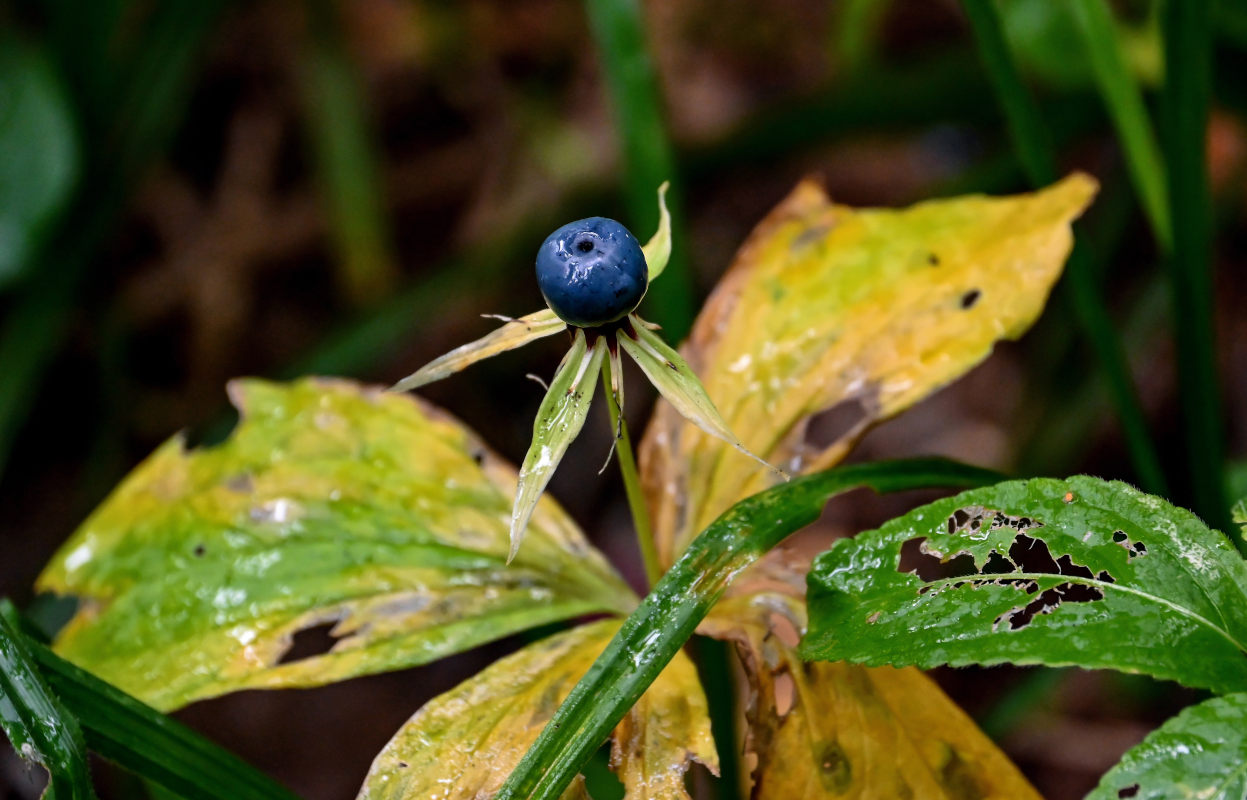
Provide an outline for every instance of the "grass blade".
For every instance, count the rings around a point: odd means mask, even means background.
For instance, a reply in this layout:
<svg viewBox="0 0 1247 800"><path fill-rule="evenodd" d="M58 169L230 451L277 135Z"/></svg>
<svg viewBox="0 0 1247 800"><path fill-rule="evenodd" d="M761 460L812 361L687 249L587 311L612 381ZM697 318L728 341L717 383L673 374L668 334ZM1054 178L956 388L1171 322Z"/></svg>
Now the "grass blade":
<svg viewBox="0 0 1247 800"><path fill-rule="evenodd" d="M926 459L850 465L807 476L758 494L738 503L700 534L625 623L619 633L569 695L497 795L495 800L555 799L680 648L738 573L797 529L816 520L829 497L864 486L882 492L937 486L977 486L1000 480L1001 476L991 471L947 461Z"/></svg>
<svg viewBox="0 0 1247 800"><path fill-rule="evenodd" d="M206 739L180 723L62 659L45 646L27 636L20 637L38 671L73 716L68 718L71 724L80 725L87 745L106 759L189 800L298 800L296 795L238 757ZM17 630L19 618L9 602L0 600L0 624Z"/></svg>
<svg viewBox="0 0 1247 800"><path fill-rule="evenodd" d="M1077 240L1067 264L1065 286L1077 320L1097 357L1118 416L1136 474L1142 486L1152 493L1166 495L1165 476L1126 362L1121 342L1111 323L1108 310L1097 283L1088 251ZM1013 144L1033 186L1045 186L1057 177L1055 158L1046 133L1046 126L1033 97L1023 84L1006 42L998 14L991 0L963 0L982 59L1007 118Z"/></svg>
<svg viewBox="0 0 1247 800"><path fill-rule="evenodd" d="M1147 113L1140 88L1131 73L1120 44L1111 11L1103 0L1075 0L1073 4L1084 46L1092 66L1097 85L1109 111L1125 155L1126 163L1155 236L1162 249L1167 251L1171 248L1173 239L1172 219L1168 205L1164 161Z"/></svg>
<svg viewBox="0 0 1247 800"><path fill-rule="evenodd" d="M42 764L49 773L49 787L47 795L70 800L87 800L95 797L86 760L87 750L77 723L42 679L21 633L10 622L9 606L0 612L0 723L14 747L21 755Z"/></svg>
<svg viewBox="0 0 1247 800"><path fill-rule="evenodd" d="M1164 31L1166 62L1169 66L1163 98L1170 203L1174 229L1173 252L1169 262L1174 314L1177 362L1194 509L1212 525L1228 533L1240 551L1247 555L1247 546L1238 528L1229 522L1224 469L1224 429L1215 351L1212 242L1213 238L1212 202L1207 169L1207 132L1211 95L1211 4L1206 0L1185 0L1166 4Z"/></svg>
<svg viewBox="0 0 1247 800"><path fill-rule="evenodd" d="M660 220L653 204L653 193L660 184L675 177L675 161L672 147L666 132L654 69L647 50L638 0L587 0L585 8L603 66L605 79L612 99L623 156L624 181L633 230L654 230ZM682 202L676 185L669 199L676 232L676 242L661 290L650 294L645 312L663 327L674 340L678 340L686 334L692 322L694 309L692 284L679 235L683 228Z"/></svg>

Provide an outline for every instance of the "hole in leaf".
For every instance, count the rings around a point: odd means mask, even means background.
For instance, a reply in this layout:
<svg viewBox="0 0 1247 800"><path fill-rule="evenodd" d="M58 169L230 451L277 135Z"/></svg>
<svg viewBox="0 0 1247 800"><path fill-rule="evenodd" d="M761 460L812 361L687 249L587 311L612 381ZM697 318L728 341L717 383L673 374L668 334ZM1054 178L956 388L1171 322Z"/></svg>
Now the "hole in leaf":
<svg viewBox="0 0 1247 800"><path fill-rule="evenodd" d="M823 450L859 432L868 420L870 415L866 404L861 398L848 398L827 409L814 415L807 422L804 434L804 444L818 451Z"/></svg>
<svg viewBox="0 0 1247 800"><path fill-rule="evenodd" d="M1112 535L1112 540L1128 552L1128 562L1147 554L1147 546L1142 542L1132 542L1127 533L1121 530L1117 530Z"/></svg>
<svg viewBox="0 0 1247 800"><path fill-rule="evenodd" d="M340 638L333 635L332 631L337 624L337 619L305 628L295 633L292 638L291 645L278 661L277 665L292 663L323 655L329 652Z"/></svg>
<svg viewBox="0 0 1247 800"><path fill-rule="evenodd" d="M970 310L977 302L981 296L981 291L977 289L972 289L961 296L960 305L963 310Z"/></svg>
<svg viewBox="0 0 1247 800"><path fill-rule="evenodd" d="M773 688L776 713L782 719L790 712L795 702L795 683L788 671L778 673L774 677Z"/></svg>
<svg viewBox="0 0 1247 800"><path fill-rule="evenodd" d="M902 545L899 571L914 573L925 582L977 574L973 558L969 553L959 553L950 558L945 559L943 555L927 547L927 541L924 537L907 541Z"/></svg>
<svg viewBox="0 0 1247 800"><path fill-rule="evenodd" d="M595 247L593 241L587 238L579 240L576 244L576 248L581 252L586 253L593 251Z"/></svg>

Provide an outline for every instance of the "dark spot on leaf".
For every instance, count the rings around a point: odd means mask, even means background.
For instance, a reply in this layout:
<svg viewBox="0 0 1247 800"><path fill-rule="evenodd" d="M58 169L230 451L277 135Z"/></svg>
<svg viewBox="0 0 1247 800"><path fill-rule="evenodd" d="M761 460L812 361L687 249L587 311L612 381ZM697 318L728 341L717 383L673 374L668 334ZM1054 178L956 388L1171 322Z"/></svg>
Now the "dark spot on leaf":
<svg viewBox="0 0 1247 800"><path fill-rule="evenodd" d="M827 790L836 793L843 793L849 789L852 779L852 771L850 762L847 755L841 746L835 740L816 745L815 758L822 783Z"/></svg>
<svg viewBox="0 0 1247 800"><path fill-rule="evenodd" d="M674 371L679 372L678 368L675 363L670 361L666 361L666 366Z"/></svg>
<svg viewBox="0 0 1247 800"><path fill-rule="evenodd" d="M982 800L984 794L975 777L971 768L955 749L949 746L947 759L940 770L940 781L951 797L957 800Z"/></svg>
<svg viewBox="0 0 1247 800"><path fill-rule="evenodd" d="M253 491L253 483L250 475L246 473L240 473L231 477L225 481L226 488L232 491L243 493L249 493Z"/></svg>
<svg viewBox="0 0 1247 800"><path fill-rule="evenodd" d="M963 310L968 310L974 306L981 297L981 291L977 289L972 289L961 296L960 305Z"/></svg>
<svg viewBox="0 0 1247 800"><path fill-rule="evenodd" d="M201 558L206 554L206 547L201 543L195 546L193 550L194 557Z"/></svg>
<svg viewBox="0 0 1247 800"><path fill-rule="evenodd" d="M410 765L407 762L403 761L399 761L398 763L398 767L404 769L409 768Z"/></svg>
<svg viewBox="0 0 1247 800"><path fill-rule="evenodd" d="M1137 796L1140 790L1140 785L1136 783L1118 790L1117 794L1118 798L1133 798Z"/></svg>
<svg viewBox="0 0 1247 800"><path fill-rule="evenodd" d="M471 457L475 464L479 466L483 465L485 458L485 453L483 449L479 448L474 448L471 453Z"/></svg>
<svg viewBox="0 0 1247 800"><path fill-rule="evenodd" d="M928 263L932 266L937 266L941 263L939 257L934 253L930 253L927 257Z"/></svg>
<svg viewBox="0 0 1247 800"><path fill-rule="evenodd" d="M277 662L278 665L292 663L323 655L329 652L340 638L333 635L332 631L337 624L337 620L317 624L304 628L294 634L290 646Z"/></svg>

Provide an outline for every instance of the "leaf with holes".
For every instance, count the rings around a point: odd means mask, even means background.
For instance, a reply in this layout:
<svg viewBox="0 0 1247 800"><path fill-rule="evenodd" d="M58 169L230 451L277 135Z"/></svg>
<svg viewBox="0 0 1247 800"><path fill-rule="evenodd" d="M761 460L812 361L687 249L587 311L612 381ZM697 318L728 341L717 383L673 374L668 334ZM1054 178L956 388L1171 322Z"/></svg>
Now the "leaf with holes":
<svg viewBox="0 0 1247 800"><path fill-rule="evenodd" d="M939 800L971 798L1007 800L1040 800L1037 793L1006 757L932 681L916 669L873 668L843 663L802 662L796 651L797 638L805 625L805 606L797 599L770 592L731 598L721 602L703 627L703 633L734 641L752 689L747 714L750 725L746 745L758 757L753 775L753 800L781 800L830 796L855 799L912 797Z"/></svg>
<svg viewBox="0 0 1247 800"><path fill-rule="evenodd" d="M304 380L289 384L248 381L231 384L231 394L244 418L225 444L187 453L180 440L169 441L133 472L60 550L38 581L39 589L80 597L79 610L55 643L59 654L163 710L238 689L310 686L427 662L530 627L594 612L626 613L636 599L553 500L538 501L524 553L508 568L509 523L517 476L457 421L421 401L340 381Z"/></svg>
<svg viewBox="0 0 1247 800"><path fill-rule="evenodd" d="M1210 529L1192 514L1124 484L1087 477L1006 482L929 504L819 555L808 578L810 630L800 648L804 658L919 666L1011 663L1079 666L1137 672L1219 692L1247 690L1247 565L1222 535Z"/></svg>
<svg viewBox="0 0 1247 800"><path fill-rule="evenodd" d="M749 451L789 472L816 471L836 463L869 425L892 416L969 370L988 355L997 340L1019 337L1038 316L1072 246L1071 223L1091 201L1096 182L1078 173L1038 193L998 198L974 196L925 202L907 209L857 209L832 203L816 184L805 181L754 230L700 315L683 353L727 424ZM660 556L670 565L694 536L734 503L765 488L776 476L727 452L730 445L683 424L676 410L660 405L642 444L642 465ZM843 418L835 431L821 431L810 419L834 407Z"/></svg>
<svg viewBox="0 0 1247 800"><path fill-rule="evenodd" d="M1127 752L1119 763L1103 777L1096 789L1087 796L1087 800L1118 800L1123 797L1138 800L1167 800L1171 798L1198 798L1202 800L1240 800L1247 795L1247 695L1239 693L1211 699L1186 709L1146 737L1143 742Z"/></svg>
<svg viewBox="0 0 1247 800"><path fill-rule="evenodd" d="M459 800L493 796L555 710L619 628L619 621L607 620L566 631L525 647L428 703L390 741L374 762L359 795L360 800L423 800L430 797ZM616 729L611 759L632 800L687 800L682 775L694 759L717 771L717 758L710 732L705 700L691 660L681 653L663 672ZM580 792L578 780L568 790Z"/></svg>

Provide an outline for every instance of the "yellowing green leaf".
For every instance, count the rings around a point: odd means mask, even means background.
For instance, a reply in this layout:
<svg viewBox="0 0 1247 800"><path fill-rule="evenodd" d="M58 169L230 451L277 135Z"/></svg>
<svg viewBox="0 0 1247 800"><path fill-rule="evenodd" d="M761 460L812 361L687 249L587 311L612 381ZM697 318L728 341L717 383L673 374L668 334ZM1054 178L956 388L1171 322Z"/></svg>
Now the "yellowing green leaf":
<svg viewBox="0 0 1247 800"><path fill-rule="evenodd" d="M827 797L851 799L908 798L915 800L1039 800L1039 796L1002 753L938 687L917 669L870 668L844 663L803 663L794 649L805 622L802 602L778 593L761 593L724 600L701 626L704 633L735 641L751 685L748 747L757 757L752 798L756 800Z"/></svg>
<svg viewBox="0 0 1247 800"><path fill-rule="evenodd" d="M1070 224L1093 198L1095 181L1077 173L1042 191L1004 198L974 196L926 202L907 209L855 209L830 202L821 188L809 181L800 184L752 233L700 316L683 351L728 425L751 452L791 472L821 470L841 459L864 429L903 410L981 362L998 339L1019 337L1038 316L1072 246ZM693 536L735 501L763 489L775 476L729 454L722 442L683 425L673 409L660 405L642 445L642 465L660 553L669 564ZM821 411L840 406L852 420L825 445L806 441L810 419Z"/></svg>
<svg viewBox="0 0 1247 800"><path fill-rule="evenodd" d="M81 597L80 609L55 642L58 653L163 710L234 690L316 685L429 661L532 626L594 612L625 612L635 602L629 590L551 499L538 501L526 550L509 568L505 564L516 475L455 419L415 399L343 382L308 379L289 384L248 381L231 384L231 393L244 418L226 443L187 453L177 438L163 446L129 476L60 550L38 581L38 588ZM287 655L297 632L331 626L332 649L293 660Z"/></svg>
<svg viewBox="0 0 1247 800"><path fill-rule="evenodd" d="M405 724L374 761L359 795L360 800L466 800L493 796L562 701L619 628L619 621L607 620L566 631L533 644L497 662L454 689L430 701ZM714 768L717 764L703 695L690 660L682 654L666 668L617 729L612 758L628 791L627 800L660 800L685 798L682 775L693 757Z"/></svg>

